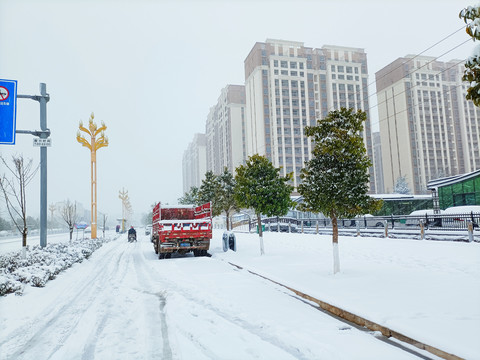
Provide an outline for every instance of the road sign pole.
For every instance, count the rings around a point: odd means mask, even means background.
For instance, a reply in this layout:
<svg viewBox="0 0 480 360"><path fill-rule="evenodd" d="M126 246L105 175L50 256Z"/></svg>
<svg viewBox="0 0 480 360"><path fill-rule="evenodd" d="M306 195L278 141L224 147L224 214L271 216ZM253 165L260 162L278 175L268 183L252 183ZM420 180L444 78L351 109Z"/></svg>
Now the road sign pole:
<svg viewBox="0 0 480 360"><path fill-rule="evenodd" d="M47 244L47 147L43 146L40 149L40 177L41 175L40 184L40 246L44 248ZM39 100L40 104L40 127L42 131L39 138L47 138L47 127L46 106L47 100L46 83L40 83L40 92L41 96Z"/></svg>
<svg viewBox="0 0 480 360"><path fill-rule="evenodd" d="M40 150L40 246L44 248L47 244L47 148L41 145ZM28 98L39 102L40 106L40 131L16 130L15 133L28 134L39 137L41 139L47 139L50 135L50 131L47 127L46 105L49 100L49 96L46 91L46 83L40 83L40 91L41 95L17 95L17 98Z"/></svg>

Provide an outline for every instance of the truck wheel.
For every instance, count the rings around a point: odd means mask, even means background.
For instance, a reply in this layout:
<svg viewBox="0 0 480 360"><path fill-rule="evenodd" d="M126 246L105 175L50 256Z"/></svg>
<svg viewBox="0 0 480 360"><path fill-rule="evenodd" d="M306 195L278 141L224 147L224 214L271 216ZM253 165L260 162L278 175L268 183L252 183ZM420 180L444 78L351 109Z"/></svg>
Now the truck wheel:
<svg viewBox="0 0 480 360"><path fill-rule="evenodd" d="M157 240L154 244L155 255L156 254L158 254L159 245Z"/></svg>
<svg viewBox="0 0 480 360"><path fill-rule="evenodd" d="M159 259L165 259L166 255L165 253L159 253L158 256L159 254Z"/></svg>

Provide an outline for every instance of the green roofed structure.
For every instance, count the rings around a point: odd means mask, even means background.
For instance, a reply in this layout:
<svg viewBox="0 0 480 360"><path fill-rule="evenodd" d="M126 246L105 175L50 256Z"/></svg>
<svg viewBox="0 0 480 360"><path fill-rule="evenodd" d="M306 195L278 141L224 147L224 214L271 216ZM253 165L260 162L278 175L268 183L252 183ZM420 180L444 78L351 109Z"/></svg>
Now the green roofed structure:
<svg viewBox="0 0 480 360"><path fill-rule="evenodd" d="M429 181L426 188L432 191L434 202L434 210L446 209L453 206L480 205L480 170L472 172L438 179Z"/></svg>

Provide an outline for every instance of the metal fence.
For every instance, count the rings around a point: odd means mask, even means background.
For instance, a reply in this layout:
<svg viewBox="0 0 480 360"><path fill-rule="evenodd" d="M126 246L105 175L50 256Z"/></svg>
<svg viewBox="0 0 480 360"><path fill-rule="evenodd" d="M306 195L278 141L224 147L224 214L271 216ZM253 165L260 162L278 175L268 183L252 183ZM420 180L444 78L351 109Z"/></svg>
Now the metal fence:
<svg viewBox="0 0 480 360"><path fill-rule="evenodd" d="M339 229L359 228L362 229L416 229L423 225L426 230L438 230L449 231L462 230L467 231L470 222L473 227L473 231L480 231L480 213L471 213L449 214L427 214L420 216L402 215L380 216L360 216L353 219L337 219ZM332 223L330 218L311 219L300 219L289 217L272 217L268 218L262 218L262 223L266 231L297 232L311 232L314 230L325 228L332 228ZM257 225L256 219L252 219L250 223L250 229L255 229ZM245 224L245 220L241 223Z"/></svg>

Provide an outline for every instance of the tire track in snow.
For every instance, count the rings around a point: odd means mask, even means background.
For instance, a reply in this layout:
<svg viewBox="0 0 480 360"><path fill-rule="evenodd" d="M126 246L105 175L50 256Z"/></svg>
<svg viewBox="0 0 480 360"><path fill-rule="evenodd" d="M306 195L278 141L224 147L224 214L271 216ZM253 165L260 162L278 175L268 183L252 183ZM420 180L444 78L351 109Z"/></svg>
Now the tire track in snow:
<svg viewBox="0 0 480 360"><path fill-rule="evenodd" d="M101 317L97 319L94 327L95 331L91 333L86 342L82 356L82 360L89 360L95 358L95 352L98 341L104 331L108 321L112 317L112 312L113 302L111 294L111 290L105 293L109 294L102 303L102 309L106 309L106 311L102 311ZM120 267L120 264L129 260L122 260L130 254L125 250L128 249L124 246L123 252L116 262L116 271L113 271L112 274L119 274L117 279L111 279L110 283L114 284L113 285L113 291L119 288L117 284L122 282L126 275L128 271L128 266ZM122 269L122 273L118 273L118 269Z"/></svg>
<svg viewBox="0 0 480 360"><path fill-rule="evenodd" d="M63 345L68 338L77 327L84 314L96 300L101 292L107 291L106 287L101 285L108 284L112 274L118 273L119 265L124 254L120 246L113 247L117 243L113 242L111 248L115 250L106 253L101 267L92 272L80 282L73 284L61 294L62 305L54 303L45 308L36 318L9 334L7 339L0 343L2 350L2 357L7 354L7 358L18 359L27 358L37 358L39 354L44 354L45 359L51 358ZM81 264L78 264L76 271L80 271ZM38 354L32 356L29 354Z"/></svg>
<svg viewBox="0 0 480 360"><path fill-rule="evenodd" d="M192 309L196 306L200 306L209 313L208 319L219 318L236 327L237 327L288 354L292 356L292 358L300 360L308 360L310 357L302 353L297 347L286 344L280 339L271 334L260 325L253 324L245 320L221 310L206 299L193 295L192 290L181 286L181 285L164 277L158 267L151 267L158 275L169 289L177 295L192 303ZM196 346L207 358L222 360L194 338L196 336L183 328L178 328L180 332Z"/></svg>
<svg viewBox="0 0 480 360"><path fill-rule="evenodd" d="M155 320L150 317L150 326L152 329L151 334L157 334L156 330L159 324L162 338L161 360L172 360L173 356L169 336L167 320L165 310L167 299L165 291L153 292L152 284L156 287L159 283L159 279L152 276L151 270L147 265L147 260L142 249L141 251L136 253L134 257L134 263L138 282L141 286L140 287L142 292L155 297L159 303L159 317L158 321L160 324L156 323ZM151 358L160 355L155 348L151 350L152 354Z"/></svg>

